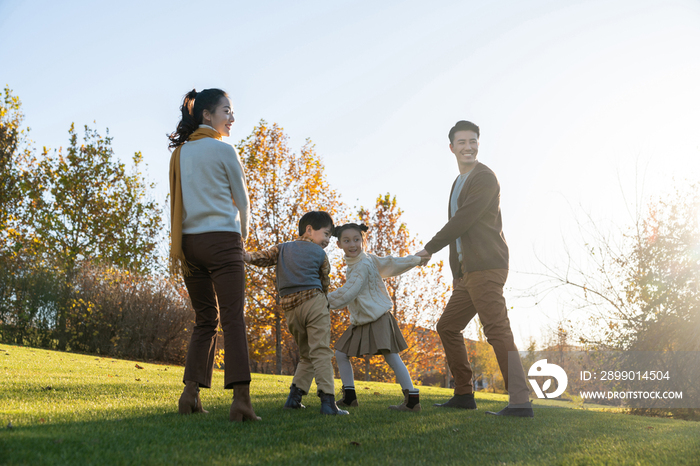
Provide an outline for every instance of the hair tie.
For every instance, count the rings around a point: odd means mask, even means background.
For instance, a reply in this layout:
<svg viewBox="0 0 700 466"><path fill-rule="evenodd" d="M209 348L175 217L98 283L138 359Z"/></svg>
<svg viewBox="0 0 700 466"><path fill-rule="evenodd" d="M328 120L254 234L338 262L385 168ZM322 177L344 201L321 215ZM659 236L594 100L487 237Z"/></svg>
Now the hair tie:
<svg viewBox="0 0 700 466"><path fill-rule="evenodd" d="M333 234L339 240L342 232L348 229L355 229L361 232L361 234L366 233L369 228L364 223L359 225L355 223L347 223L342 225L335 228Z"/></svg>

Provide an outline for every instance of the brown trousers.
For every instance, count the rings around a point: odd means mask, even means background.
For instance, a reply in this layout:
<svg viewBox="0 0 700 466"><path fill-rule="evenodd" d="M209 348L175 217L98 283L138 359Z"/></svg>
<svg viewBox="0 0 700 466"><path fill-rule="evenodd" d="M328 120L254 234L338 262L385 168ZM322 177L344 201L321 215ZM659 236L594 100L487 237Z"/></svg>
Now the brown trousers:
<svg viewBox="0 0 700 466"><path fill-rule="evenodd" d="M293 336L300 350L300 360L297 366L292 382L299 388L308 394L313 378L316 380L317 390L329 394L334 394L334 373L332 365L333 352L330 347L331 328L330 313L326 296L322 293L318 293L312 298L284 314L290 332Z"/></svg>
<svg viewBox="0 0 700 466"><path fill-rule="evenodd" d="M475 315L479 315L487 341L493 348L512 404L526 403L529 399L529 392L520 358L514 353L509 368L509 353L517 351L510 325L503 290L508 273L507 269L467 272L455 286L449 301L437 325L437 330L439 334L446 354L448 365L454 377L455 385L454 394L460 395L473 393L472 370L469 362L462 332Z"/></svg>
<svg viewBox="0 0 700 466"><path fill-rule="evenodd" d="M184 279L196 315L195 324L188 350L183 381L197 381L201 387L210 388L216 349L217 330L220 321L224 336L225 389L233 388L234 384L249 383L251 379L250 375L246 326L244 318L245 290L245 274L243 256L243 246L241 235L235 232L210 232L201 234L183 235L183 252L187 261L191 264L192 274Z"/></svg>

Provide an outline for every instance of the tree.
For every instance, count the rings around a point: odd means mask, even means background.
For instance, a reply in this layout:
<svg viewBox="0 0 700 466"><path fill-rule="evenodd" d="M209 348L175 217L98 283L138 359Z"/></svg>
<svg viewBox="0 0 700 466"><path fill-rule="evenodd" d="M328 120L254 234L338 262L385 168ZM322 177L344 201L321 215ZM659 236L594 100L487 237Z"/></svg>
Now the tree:
<svg viewBox="0 0 700 466"><path fill-rule="evenodd" d="M488 391L505 393L504 381L495 354L491 345L487 342L483 332L483 328L479 326L478 341L470 340L465 342L470 363L473 373L473 382L485 378L488 383Z"/></svg>
<svg viewBox="0 0 700 466"><path fill-rule="evenodd" d="M623 281L626 301L633 306L623 325L629 347L636 350L651 351L655 350L700 351L700 286L700 187L697 183L684 188L677 188L674 193L652 204L646 217L636 227L630 238L632 245L631 254L618 263Z"/></svg>
<svg viewBox="0 0 700 466"><path fill-rule="evenodd" d="M27 130L22 128L22 123L24 119L19 98L13 95L9 87L5 87L0 106L0 253L7 254L14 243L17 227L17 216L23 199L21 187L22 174L20 167L29 150L27 146Z"/></svg>
<svg viewBox="0 0 700 466"><path fill-rule="evenodd" d="M65 349L69 312L68 305L72 291L72 282L78 265L82 260L112 265L140 273L151 271L156 267L158 259L155 253L162 232L161 209L155 201L149 198L149 193L155 186L146 182L141 172L143 158L140 152L134 153L132 170L128 172L124 164L115 160L109 135L105 137L85 126L84 144L79 144L73 124L69 131L70 143L65 153L62 148L52 152L44 148L40 158L32 158L26 170L27 178L23 185L23 193L29 201L21 213L21 220L26 229L22 242L35 262L51 265L61 278L62 286L61 301L57 308L56 324L60 348Z"/></svg>
<svg viewBox="0 0 700 466"><path fill-rule="evenodd" d="M0 100L0 321L3 340L23 342L28 341L39 344L47 342L45 336L35 328L46 327L46 315L56 291L51 279L51 271L43 267L37 267L23 251L22 234L26 230L20 218L25 199L22 187L26 185L26 174L24 169L30 165L26 162L31 155L27 137L28 129L23 129L22 124L24 119L19 98L13 95L9 87L5 87L4 94Z"/></svg>
<svg viewBox="0 0 700 466"><path fill-rule="evenodd" d="M297 220L307 211L324 210L330 213L338 225L350 219L338 195L330 186L325 177L323 164L308 139L297 155L288 147L288 138L277 124L268 125L263 119L248 137L236 145L245 169L251 204L252 217L250 232L246 248L252 251L262 250L298 238ZM430 338L430 333L423 327L433 325L446 302L447 287L442 277L442 264L440 263L388 280L387 285L394 304L394 310L412 352L407 364L414 374L442 367L437 357L444 358L437 338ZM247 306L248 339L253 370L264 372L274 369L276 373L292 372L299 359L298 349L291 336L282 324L282 315L276 300L275 268L248 267ZM406 225L400 221L401 211L397 206L396 199L388 195L379 197L374 210L359 209L358 218L370 226L370 250L380 255L390 254L403 256L418 248L408 232ZM332 245L327 250L331 264L331 290L341 287L345 280L344 265L339 250ZM376 380L388 380L393 375L385 364L377 359L356 368L356 374ZM345 310L331 312L331 343L335 342L349 325L349 316Z"/></svg>
<svg viewBox="0 0 700 466"><path fill-rule="evenodd" d="M249 136L237 145L246 175L252 215L250 233L245 247L252 251L263 250L282 243L295 240L298 236L298 221L305 212L316 210L324 210L334 217L343 210L338 194L332 190L325 177L324 166L309 138L297 153L293 152L288 146L288 138L281 127L274 123L270 126L262 119ZM276 301L275 267L266 268L248 267L247 298L247 315L252 364L258 363L271 353L275 354L275 372L281 374L284 354L294 367L298 361L298 351L291 336L282 325L282 313Z"/></svg>
<svg viewBox="0 0 700 466"><path fill-rule="evenodd" d="M631 226L615 235L602 231L592 219L586 224L580 224L581 240L585 253L583 263L575 262L571 253L567 265L559 267L548 265L545 273L547 289L566 287L574 291L574 301L578 309L591 311L589 315L591 324L580 334L580 341L596 347L653 351L672 350L697 351L700 347L700 289L696 286L700 281L700 186L696 183L677 188L674 192L650 203L644 215L639 208Z"/></svg>
<svg viewBox="0 0 700 466"><path fill-rule="evenodd" d="M125 164L115 160L109 135L103 137L85 125L84 144L78 145L78 137L72 124L69 131L70 143L64 156L62 148L52 152L45 148L32 173L31 185L27 193L31 201L31 211L25 212L25 223L31 226L33 239L38 240L38 250L44 257L58 259L66 270L72 270L78 260L89 259L140 272L149 271L156 267L158 258L154 253L162 230L161 209L149 195L149 189L155 189L155 184L146 182L141 171L144 156L138 151L133 156L131 173L127 171Z"/></svg>

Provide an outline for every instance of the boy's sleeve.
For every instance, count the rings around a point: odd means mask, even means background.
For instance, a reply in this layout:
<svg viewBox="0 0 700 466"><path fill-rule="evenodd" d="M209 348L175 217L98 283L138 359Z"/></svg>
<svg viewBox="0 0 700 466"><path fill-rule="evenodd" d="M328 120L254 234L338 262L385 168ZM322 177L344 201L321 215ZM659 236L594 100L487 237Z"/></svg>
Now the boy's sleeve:
<svg viewBox="0 0 700 466"><path fill-rule="evenodd" d="M254 252L250 253L251 259L250 264L258 266L271 266L276 264L279 256L279 250L278 246L274 246L266 250Z"/></svg>
<svg viewBox="0 0 700 466"><path fill-rule="evenodd" d="M372 256L373 259L381 277L386 278L400 275L420 264L422 258L413 255L402 257L398 257L388 256L384 257Z"/></svg>
<svg viewBox="0 0 700 466"><path fill-rule="evenodd" d="M324 254L324 260L321 266L320 271L320 278L322 286L322 291L327 295L329 290L330 280L329 273L330 275L330 264L327 255Z"/></svg>
<svg viewBox="0 0 700 466"><path fill-rule="evenodd" d="M346 306L357 297L369 279L369 271L367 267L363 265L360 265L347 275L345 284L340 288L328 294L329 305L331 309L340 309Z"/></svg>

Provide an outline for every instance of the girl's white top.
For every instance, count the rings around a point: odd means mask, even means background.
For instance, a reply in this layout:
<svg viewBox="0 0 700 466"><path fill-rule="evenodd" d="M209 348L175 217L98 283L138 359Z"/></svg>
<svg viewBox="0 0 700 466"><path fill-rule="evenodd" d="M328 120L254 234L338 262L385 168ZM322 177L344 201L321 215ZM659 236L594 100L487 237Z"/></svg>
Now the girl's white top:
<svg viewBox="0 0 700 466"><path fill-rule="evenodd" d="M194 141L189 141L182 146L180 156L181 180L183 203L183 234L194 234L221 231L231 231L240 233L243 238L247 237L250 213L249 200L242 164L234 147L227 143L211 138L204 138Z"/></svg>
<svg viewBox="0 0 700 466"><path fill-rule="evenodd" d="M328 294L328 301L332 309L338 309L348 306L351 324L357 326L376 321L392 308L393 304L382 278L397 276L420 264L421 258L414 255L403 257L395 257L391 256L381 257L363 252L353 258L345 256L347 267L345 284L340 288Z"/></svg>

